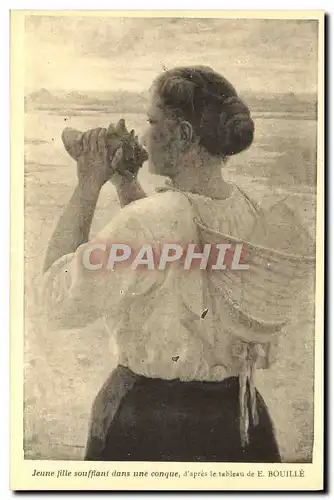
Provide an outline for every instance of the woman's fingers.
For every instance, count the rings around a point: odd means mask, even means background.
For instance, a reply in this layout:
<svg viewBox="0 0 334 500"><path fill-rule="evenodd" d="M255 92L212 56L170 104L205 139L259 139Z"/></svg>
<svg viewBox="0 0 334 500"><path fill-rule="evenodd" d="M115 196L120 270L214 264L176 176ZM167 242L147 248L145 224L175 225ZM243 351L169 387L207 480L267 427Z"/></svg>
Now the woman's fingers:
<svg viewBox="0 0 334 500"><path fill-rule="evenodd" d="M88 130L84 133L82 141L83 143L83 153L86 154L90 152L91 148L91 137L93 130L94 129L89 129L91 130Z"/></svg>
<svg viewBox="0 0 334 500"><path fill-rule="evenodd" d="M100 126L99 128L93 129L91 133L90 140L90 150L94 153L99 153L99 135L102 130Z"/></svg>
<svg viewBox="0 0 334 500"><path fill-rule="evenodd" d="M83 154L85 154L89 151L89 147L90 133L92 131L88 130L83 135L82 141L83 149Z"/></svg>
<svg viewBox="0 0 334 500"><path fill-rule="evenodd" d="M84 133L83 138L83 153L86 154L90 152L98 152L98 137L101 130L101 127L89 130Z"/></svg>
<svg viewBox="0 0 334 500"><path fill-rule="evenodd" d="M106 137L107 131L105 128L101 128L98 133L97 136L97 148L100 153L106 154Z"/></svg>
<svg viewBox="0 0 334 500"><path fill-rule="evenodd" d="M104 142L107 135L112 137L115 133L121 137L128 134L124 119L120 119L115 128L114 124L110 124L107 130L100 127L88 130L83 135L82 144L83 142L83 153L86 154L90 152L99 152L101 144L99 141L101 132L103 129ZM134 132L132 129L130 133L130 138L134 140Z"/></svg>
<svg viewBox="0 0 334 500"><path fill-rule="evenodd" d="M134 177L132 173L124 168L122 165L123 158L124 156L122 147L120 147L116 152L113 158L111 163L112 171L117 173L121 175L124 179L130 180Z"/></svg>
<svg viewBox="0 0 334 500"><path fill-rule="evenodd" d="M111 164L113 170L117 170L117 168L120 164L122 160L123 156L123 151L121 146L116 152L114 156L113 157Z"/></svg>

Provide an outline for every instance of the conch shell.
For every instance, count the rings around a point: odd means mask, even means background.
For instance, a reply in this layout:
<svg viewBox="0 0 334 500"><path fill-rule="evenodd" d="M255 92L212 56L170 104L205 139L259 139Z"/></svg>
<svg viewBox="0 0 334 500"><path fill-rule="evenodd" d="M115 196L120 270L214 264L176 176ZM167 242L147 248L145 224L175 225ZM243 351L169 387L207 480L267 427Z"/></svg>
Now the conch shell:
<svg viewBox="0 0 334 500"><path fill-rule="evenodd" d="M106 139L106 146L108 153L108 157L111 163L117 150L122 149L122 160L119 166L114 169L122 176L124 170L136 175L143 164L148 158L148 153L139 143L138 136L135 136L134 130L128 131L126 127L124 119L120 119L116 126L110 124L107 130ZM84 132L68 127L63 130L61 137L65 148L71 157L77 161L83 152L83 140Z"/></svg>

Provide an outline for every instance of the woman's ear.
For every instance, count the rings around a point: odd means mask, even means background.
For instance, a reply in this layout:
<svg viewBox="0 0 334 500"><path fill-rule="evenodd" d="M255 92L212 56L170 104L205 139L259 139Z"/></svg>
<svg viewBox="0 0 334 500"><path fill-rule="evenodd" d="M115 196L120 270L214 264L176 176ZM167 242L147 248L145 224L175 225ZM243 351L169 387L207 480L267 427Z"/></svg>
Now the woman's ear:
<svg viewBox="0 0 334 500"><path fill-rule="evenodd" d="M181 138L183 142L187 145L188 145L193 141L194 133L192 125L187 121L182 121L180 125Z"/></svg>

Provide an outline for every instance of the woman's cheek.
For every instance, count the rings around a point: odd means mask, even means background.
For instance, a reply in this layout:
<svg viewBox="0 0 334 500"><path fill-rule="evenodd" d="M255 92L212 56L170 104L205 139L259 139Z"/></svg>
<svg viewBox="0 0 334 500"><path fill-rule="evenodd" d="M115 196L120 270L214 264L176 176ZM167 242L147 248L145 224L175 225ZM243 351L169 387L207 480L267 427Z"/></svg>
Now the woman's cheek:
<svg viewBox="0 0 334 500"><path fill-rule="evenodd" d="M151 140L151 150L157 153L164 150L165 139L163 134L162 134L160 130L154 130L152 131Z"/></svg>
<svg viewBox="0 0 334 500"><path fill-rule="evenodd" d="M153 127L153 130L152 130L154 141L155 141L160 144L162 143L166 135L164 132L163 128L157 127Z"/></svg>

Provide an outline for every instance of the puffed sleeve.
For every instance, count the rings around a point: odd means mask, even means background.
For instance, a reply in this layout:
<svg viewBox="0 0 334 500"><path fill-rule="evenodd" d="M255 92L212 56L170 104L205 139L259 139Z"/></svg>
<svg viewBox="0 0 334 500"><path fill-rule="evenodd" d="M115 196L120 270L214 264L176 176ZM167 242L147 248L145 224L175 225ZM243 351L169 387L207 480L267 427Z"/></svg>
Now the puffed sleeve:
<svg viewBox="0 0 334 500"><path fill-rule="evenodd" d="M108 259L112 245L116 246L123 245L131 249L131 256L145 245L150 244L154 250L156 243L152 234L146 225L140 219L133 210L126 207L92 240L80 246L74 253L65 255L52 264L44 276L42 295L42 300L48 324L52 329L62 329L81 328L108 314L114 314L130 300L134 300L136 296L146 293L152 287L163 281L163 272L154 269L148 270L131 269L130 259L111 268L107 267Z"/></svg>

